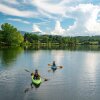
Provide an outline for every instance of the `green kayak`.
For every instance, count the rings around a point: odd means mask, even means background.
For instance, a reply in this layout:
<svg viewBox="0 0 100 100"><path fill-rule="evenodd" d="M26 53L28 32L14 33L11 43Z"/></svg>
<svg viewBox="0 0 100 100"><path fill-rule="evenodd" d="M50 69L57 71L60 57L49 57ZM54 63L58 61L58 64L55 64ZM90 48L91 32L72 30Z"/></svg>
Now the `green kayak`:
<svg viewBox="0 0 100 100"><path fill-rule="evenodd" d="M41 84L42 81L41 78L37 79L34 79L34 76L32 76L32 80L33 84L37 85Z"/></svg>

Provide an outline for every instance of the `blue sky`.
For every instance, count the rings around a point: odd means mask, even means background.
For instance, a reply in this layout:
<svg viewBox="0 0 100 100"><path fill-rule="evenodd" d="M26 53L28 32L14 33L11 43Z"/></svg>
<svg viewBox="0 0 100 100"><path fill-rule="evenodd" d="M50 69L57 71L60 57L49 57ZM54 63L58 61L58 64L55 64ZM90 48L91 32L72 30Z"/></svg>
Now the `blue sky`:
<svg viewBox="0 0 100 100"><path fill-rule="evenodd" d="M61 35L66 36L73 36L96 35L100 35L100 0L0 0L0 25L3 23L7 22L10 23L15 26L18 30L30 32L35 32L40 31L42 35L43 34Z"/></svg>

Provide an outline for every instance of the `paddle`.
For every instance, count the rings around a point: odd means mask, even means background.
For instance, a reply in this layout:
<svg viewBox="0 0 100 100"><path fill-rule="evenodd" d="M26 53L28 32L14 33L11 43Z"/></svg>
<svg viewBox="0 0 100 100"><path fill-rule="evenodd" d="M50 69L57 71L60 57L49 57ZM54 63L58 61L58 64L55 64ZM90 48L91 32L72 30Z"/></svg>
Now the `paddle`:
<svg viewBox="0 0 100 100"><path fill-rule="evenodd" d="M58 66L56 67L63 68L63 66L62 66ZM48 66L53 66L50 64L48 64Z"/></svg>
<svg viewBox="0 0 100 100"><path fill-rule="evenodd" d="M25 71L31 73L31 75L34 74L29 71L30 70L25 69ZM48 81L49 80L45 78L41 76L41 78L45 79L44 80L44 81Z"/></svg>
<svg viewBox="0 0 100 100"><path fill-rule="evenodd" d="M41 78L45 79L44 80L44 81L48 81L49 80L45 78L41 76Z"/></svg>
<svg viewBox="0 0 100 100"><path fill-rule="evenodd" d="M63 66L62 66L58 66L56 67L63 68Z"/></svg>

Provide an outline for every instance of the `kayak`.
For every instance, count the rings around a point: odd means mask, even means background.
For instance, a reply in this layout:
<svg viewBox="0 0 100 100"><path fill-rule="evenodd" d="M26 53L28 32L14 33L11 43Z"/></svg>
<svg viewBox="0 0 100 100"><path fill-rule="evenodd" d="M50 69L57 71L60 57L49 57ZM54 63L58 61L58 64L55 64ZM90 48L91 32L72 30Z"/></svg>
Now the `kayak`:
<svg viewBox="0 0 100 100"><path fill-rule="evenodd" d="M57 68L57 66L51 66L52 71L53 70L56 70Z"/></svg>
<svg viewBox="0 0 100 100"><path fill-rule="evenodd" d="M41 78L37 79L34 79L34 76L32 76L32 83L36 85L40 85L42 81Z"/></svg>

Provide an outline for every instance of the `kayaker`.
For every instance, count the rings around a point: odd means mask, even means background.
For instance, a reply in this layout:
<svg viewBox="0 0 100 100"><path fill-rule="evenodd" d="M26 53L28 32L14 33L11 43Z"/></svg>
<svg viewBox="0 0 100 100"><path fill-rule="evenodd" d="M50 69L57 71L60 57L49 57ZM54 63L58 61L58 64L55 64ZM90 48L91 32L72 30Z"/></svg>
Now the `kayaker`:
<svg viewBox="0 0 100 100"><path fill-rule="evenodd" d="M52 66L56 66L55 62L54 60Z"/></svg>
<svg viewBox="0 0 100 100"><path fill-rule="evenodd" d="M34 79L39 79L40 77L40 76L37 69L36 68L34 75Z"/></svg>

